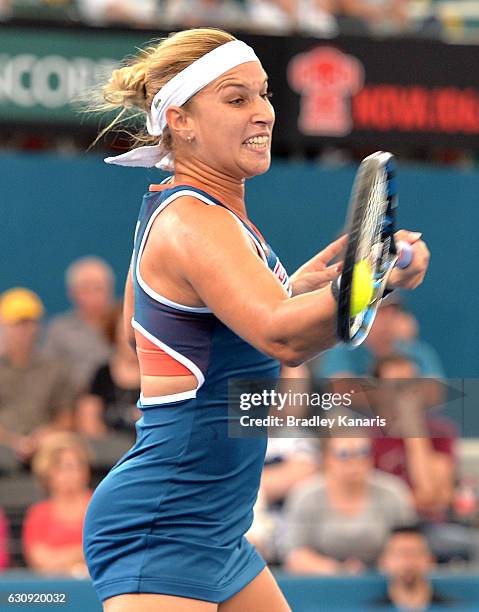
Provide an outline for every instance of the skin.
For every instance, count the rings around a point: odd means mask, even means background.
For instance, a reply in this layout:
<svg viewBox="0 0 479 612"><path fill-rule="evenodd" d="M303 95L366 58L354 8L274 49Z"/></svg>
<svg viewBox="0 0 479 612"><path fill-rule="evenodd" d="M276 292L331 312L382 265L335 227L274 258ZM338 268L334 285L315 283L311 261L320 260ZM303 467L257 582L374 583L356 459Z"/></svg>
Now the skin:
<svg viewBox="0 0 479 612"><path fill-rule="evenodd" d="M379 561L379 569L386 574L389 582L388 591L393 602L402 609L415 610L421 610L430 603L432 590L431 585L427 577L434 566L434 561L423 535L410 533L392 534Z"/></svg>
<svg viewBox="0 0 479 612"><path fill-rule="evenodd" d="M112 282L107 272L104 267L96 262L85 262L79 266L76 272L74 281L68 288L69 297L80 317L93 325L101 323L112 307L114 299Z"/></svg>
<svg viewBox="0 0 479 612"><path fill-rule="evenodd" d="M153 224L140 265L141 275L151 288L174 301L193 307L208 306L221 321L254 347L289 366L297 366L335 343L336 302L326 284L339 272L329 265L329 257L341 251L342 241L337 241L302 267L291 278L294 297L290 298L260 258L253 243L228 211L220 207L203 205L194 198L184 195L166 208ZM244 199L245 179L267 172L271 162L270 145L275 116L267 94L267 76L259 62L247 62L223 74L198 93L185 107L170 107L166 114L175 149L175 183L199 186L223 202L242 219L248 220ZM221 605L159 595L127 595L105 601L105 612L172 610L238 612L252 611L285 612L289 607L269 571L265 570L242 591ZM418 238L405 231L403 238L413 243L413 261L407 270L391 275L391 284L414 287L421 282L427 267L427 248ZM146 397L194 389L197 384L195 377L142 376L142 391ZM125 293L125 324L131 337L129 324L134 308L130 270ZM245 145L247 139L262 134L269 139L261 149Z"/></svg>

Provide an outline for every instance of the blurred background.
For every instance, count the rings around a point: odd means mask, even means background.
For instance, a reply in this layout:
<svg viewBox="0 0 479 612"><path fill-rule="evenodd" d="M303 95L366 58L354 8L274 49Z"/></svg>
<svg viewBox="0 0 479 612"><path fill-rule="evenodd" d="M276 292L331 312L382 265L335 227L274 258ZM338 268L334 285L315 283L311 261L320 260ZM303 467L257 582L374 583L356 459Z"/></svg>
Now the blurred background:
<svg viewBox="0 0 479 612"><path fill-rule="evenodd" d="M394 609L409 583L432 598L432 609L479 610L479 419L477 412L479 364L477 279L479 207L479 1L473 0L0 0L0 156L3 253L0 282L0 610L7 606L6 592L68 593L67 610L100 610L86 571L81 550L81 524L92 489L134 441L139 374L135 355L124 341L118 318L141 194L165 177L160 171L106 166L102 158L128 149L128 137L120 132L89 148L100 128L110 121L80 112L77 99L110 75L113 68L147 42L184 27L211 26L226 28L254 47L268 73L277 117L271 171L247 183L248 211L291 272L341 232L354 173L361 158L376 150L389 150L397 156L400 200L399 227L422 231L432 253L429 275L419 290L396 298L382 308L366 346L353 353L339 346L306 365L282 372L304 389L344 389L345 376L414 380L380 401L409 419L387 438L371 440L360 431L355 437L327 441L302 436L271 439L254 523L250 535L275 570L294 611ZM451 389L464 400L443 414L429 409L446 403ZM406 434L412 421L416 435Z"/></svg>

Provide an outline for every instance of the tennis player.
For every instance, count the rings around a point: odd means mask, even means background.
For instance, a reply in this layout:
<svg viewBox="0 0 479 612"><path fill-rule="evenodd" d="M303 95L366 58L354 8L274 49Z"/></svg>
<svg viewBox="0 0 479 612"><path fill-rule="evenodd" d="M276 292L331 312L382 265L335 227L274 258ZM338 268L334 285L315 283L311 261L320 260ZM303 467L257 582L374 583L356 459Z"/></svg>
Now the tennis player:
<svg viewBox="0 0 479 612"><path fill-rule="evenodd" d="M336 303L328 284L337 273L329 261L342 250L343 239L333 242L289 279L277 256L248 218L244 198L245 179L268 171L274 112L269 100L266 74L252 49L226 32L210 29L182 31L145 50L133 64L115 71L103 91L106 109L134 109L147 112L147 145L106 161L112 163L169 169L174 174L160 185L153 185L143 199L135 235L133 257L125 294L126 325L133 327L141 370L141 394L138 405L144 416L137 422L137 442L97 487L87 512L83 542L90 574L106 612L214 612L283 612L290 609L262 558L243 536L250 526L265 453L266 439L227 437L229 378L277 378L280 362L295 366L335 344ZM418 235L403 231L399 238L413 243L413 261L405 271L394 270L389 285L413 287L420 283L427 269L428 251Z"/></svg>

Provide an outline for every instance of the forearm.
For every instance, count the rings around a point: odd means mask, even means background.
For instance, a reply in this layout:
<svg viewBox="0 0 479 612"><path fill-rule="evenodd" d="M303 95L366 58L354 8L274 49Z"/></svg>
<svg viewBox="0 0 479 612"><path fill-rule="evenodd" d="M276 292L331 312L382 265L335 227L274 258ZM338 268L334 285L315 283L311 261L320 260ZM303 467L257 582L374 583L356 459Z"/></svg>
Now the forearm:
<svg viewBox="0 0 479 612"><path fill-rule="evenodd" d="M341 564L336 559L322 555L308 548L302 548L292 551L288 556L286 562L286 569L292 573L305 574L312 574L333 575L341 572Z"/></svg>
<svg viewBox="0 0 479 612"><path fill-rule="evenodd" d="M301 480L311 475L316 472L317 468L316 464L312 461L304 460L290 460L282 463L269 465L264 467L261 482L261 488L267 502L272 503L285 497L294 486Z"/></svg>
<svg viewBox="0 0 479 612"><path fill-rule="evenodd" d="M336 332L336 322L337 304L329 287L304 294L282 301L270 314L267 322L265 339L267 344L276 356L288 366L296 366L306 361L321 352L335 345L337 341Z"/></svg>
<svg viewBox="0 0 479 612"><path fill-rule="evenodd" d="M103 417L104 408L103 403L98 396L89 394L82 397L78 403L76 415L76 427L79 432L94 438L104 436L107 432L107 428L104 422Z"/></svg>
<svg viewBox="0 0 479 612"><path fill-rule="evenodd" d="M449 497L446 479L441 477L441 469L438 469L439 465L437 459L438 454L434 450L430 439L426 438L411 438L404 439L406 452L408 472L412 488L415 501L418 508L424 510L433 508L437 508L447 505Z"/></svg>

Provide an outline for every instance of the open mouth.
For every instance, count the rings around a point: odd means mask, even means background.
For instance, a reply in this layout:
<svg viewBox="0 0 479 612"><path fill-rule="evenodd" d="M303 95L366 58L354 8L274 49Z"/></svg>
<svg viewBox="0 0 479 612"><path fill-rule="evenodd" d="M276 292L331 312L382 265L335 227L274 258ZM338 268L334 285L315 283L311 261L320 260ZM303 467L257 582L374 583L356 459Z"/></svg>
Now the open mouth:
<svg viewBox="0 0 479 612"><path fill-rule="evenodd" d="M264 150L269 148L270 140L270 136L264 135L266 136L255 136L244 141L243 145L253 150Z"/></svg>

